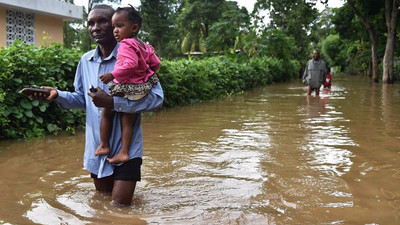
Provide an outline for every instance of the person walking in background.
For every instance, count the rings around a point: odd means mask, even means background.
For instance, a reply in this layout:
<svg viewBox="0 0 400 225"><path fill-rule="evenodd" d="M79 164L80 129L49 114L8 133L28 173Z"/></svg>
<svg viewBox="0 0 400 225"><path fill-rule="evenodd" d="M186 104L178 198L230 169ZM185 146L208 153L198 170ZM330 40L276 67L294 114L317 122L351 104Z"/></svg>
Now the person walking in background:
<svg viewBox="0 0 400 225"><path fill-rule="evenodd" d="M327 68L326 63L324 60L320 59L320 55L318 50L314 50L313 53L313 58L308 61L306 65L302 79L303 83L308 86L307 87L307 95L311 95L312 92L315 91L316 96L319 96L319 93L321 85L325 82L326 78Z"/></svg>

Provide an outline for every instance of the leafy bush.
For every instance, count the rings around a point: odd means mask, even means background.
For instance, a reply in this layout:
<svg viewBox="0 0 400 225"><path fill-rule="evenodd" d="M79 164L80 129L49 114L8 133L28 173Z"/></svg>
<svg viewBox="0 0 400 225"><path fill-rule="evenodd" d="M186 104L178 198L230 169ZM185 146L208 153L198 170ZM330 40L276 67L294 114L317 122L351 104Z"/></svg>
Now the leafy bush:
<svg viewBox="0 0 400 225"><path fill-rule="evenodd" d="M49 132L52 133L62 130L68 130L74 132L76 127L81 123L83 112L77 111L67 111L59 109L54 103L44 103L21 96L18 92L25 87L31 85L56 87L63 90L72 90L75 71L77 64L82 53L72 50L64 49L59 45L54 45L41 48L25 45L17 41L12 45L0 50L0 138L39 137Z"/></svg>
<svg viewBox="0 0 400 225"><path fill-rule="evenodd" d="M245 90L277 82L288 81L297 76L298 62L293 61L287 62L274 58L267 57L253 58L250 60L249 64L233 62L226 57L221 56L219 57L213 57L197 61L184 59L177 61L163 61L158 73L164 92L164 107L171 107L199 102L217 98L241 92Z"/></svg>

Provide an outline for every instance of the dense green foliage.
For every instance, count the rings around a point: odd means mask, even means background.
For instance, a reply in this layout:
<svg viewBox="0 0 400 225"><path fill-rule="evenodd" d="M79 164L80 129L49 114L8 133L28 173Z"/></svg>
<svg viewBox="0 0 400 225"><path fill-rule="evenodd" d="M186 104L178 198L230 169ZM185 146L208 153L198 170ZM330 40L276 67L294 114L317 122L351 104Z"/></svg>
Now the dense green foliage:
<svg viewBox="0 0 400 225"><path fill-rule="evenodd" d="M343 49L343 42L340 38L339 35L329 35L322 43L322 52L326 53L327 57L326 61L328 61L330 65L332 65L339 66L344 68L345 66L346 58L346 54L344 54Z"/></svg>
<svg viewBox="0 0 400 225"><path fill-rule="evenodd" d="M312 25L318 15L318 11L315 7L315 1L293 0L279 1L281 0L258 0L255 5L255 11L265 10L269 10L271 19L268 26L273 29L278 29L288 37L292 38L295 43L295 47L292 52L293 59L307 61L308 56L315 46L311 46L313 41L320 41L318 40L313 40L313 37L307 34L313 29Z"/></svg>
<svg viewBox="0 0 400 225"><path fill-rule="evenodd" d="M75 69L80 58L83 53L79 51L62 48L59 44L40 48L24 45L19 42L15 42L10 47L0 49L0 139L8 138L37 137L50 133L66 132L74 133L76 129L84 125L84 111L78 110L61 110L55 102L44 103L21 96L18 92L25 87L31 85L56 87L61 90L73 91L73 81L75 74ZM229 57L221 56L197 60L182 59L177 61L170 61L164 60L159 72L159 76L162 83L165 95L165 102L164 107L171 107L209 100L240 92L247 89L277 82L289 80L296 76L297 66L295 62L285 61L271 57L264 57L252 58L249 63L234 61Z"/></svg>
<svg viewBox="0 0 400 225"><path fill-rule="evenodd" d="M163 86L165 97L164 106L169 107L204 101L240 92L252 88L269 84L276 82L287 81L295 77L298 66L296 62L284 62L278 59L268 57L252 58L249 64L241 63L235 63L224 56L220 56L197 61L184 59L177 61L164 61L160 69L159 74L160 80Z"/></svg>
<svg viewBox="0 0 400 225"><path fill-rule="evenodd" d="M312 50L316 48L322 50L321 54L330 64L347 73L360 72L366 74L370 73L372 63L376 69L378 63L383 63L383 59L388 49L393 49L395 57L399 55L400 48L396 47L400 44L400 39L396 37L396 44L386 49L388 34L385 11L390 11L397 15L400 2L396 0L389 0L391 8L385 10L384 0L359 0L345 1L343 7L333 9L328 7L331 1L327 0L289 0L285 1L277 0L256 0L253 11L249 12L235 1L221 0L216 1L204 0L168 0L164 1L146 0L141 0L137 10L141 11L143 18L143 25L139 34L140 38L153 45L160 57L170 59L187 53L200 51L204 54L211 55L216 52L231 56L238 50L246 54L248 60L256 55L273 56L285 55L281 60L297 60L303 64L311 57ZM69 48L80 48L83 52L94 47L89 37L83 22L65 24L65 46ZM361 18L367 19L376 36L376 44L372 43L366 27ZM120 0L90 0L88 5L104 3L120 3ZM349 6L351 1L360 13L360 17ZM316 3L325 3L325 10L317 9ZM397 68L394 72L394 78L399 76ZM269 19L263 18L267 10ZM376 48L376 54L370 50ZM90 10L89 6L84 10ZM341 43L335 46L335 42ZM396 58L388 60L399 60ZM290 42L287 46L285 42Z"/></svg>
<svg viewBox="0 0 400 225"><path fill-rule="evenodd" d="M384 1L378 0L348 0L342 7L334 11L332 18L335 30L339 35L343 42L344 49L352 49L349 51L341 51L351 53L345 56L347 60L346 70L353 73L355 66L361 65L364 73L372 77L373 82L377 82L382 78L383 83L392 83L399 75L397 70L393 70L392 62L397 60L393 56L393 50L396 57L399 50L395 47L400 44L399 39L394 38L397 34L396 30L400 24L398 23L399 17L397 15L399 11L400 1L396 0L388 0ZM378 72L383 68L384 73ZM365 48L366 44L370 46Z"/></svg>
<svg viewBox="0 0 400 225"><path fill-rule="evenodd" d="M224 52L227 53L231 51L237 44L237 39L242 39L243 35L247 32L247 28L250 24L250 19L247 11L245 8L239 9L237 5L232 4L230 9L222 13L222 15L218 22L213 23L210 29L209 35L206 40L207 48L210 51Z"/></svg>
<svg viewBox="0 0 400 225"><path fill-rule="evenodd" d="M140 36L143 40L150 42L156 50L158 56L172 55L176 55L180 53L178 47L179 45L176 39L170 38L175 36L175 29L171 29L174 25L174 19L173 21L174 12L177 7L177 0L166 0L162 1L156 0L141 0L140 10L143 20Z"/></svg>
<svg viewBox="0 0 400 225"><path fill-rule="evenodd" d="M64 111L60 109L52 103L42 103L36 100L32 101L22 96L18 93L21 89L30 85L42 86L43 85L56 87L62 90L72 90L74 76L77 63L81 53L73 50L63 49L60 45L56 45L40 48L23 45L19 42L14 42L14 44L6 49L0 49L0 138L13 138L42 136L48 132L54 133L63 130L74 132L76 127L82 124L82 118L83 112L79 111Z"/></svg>

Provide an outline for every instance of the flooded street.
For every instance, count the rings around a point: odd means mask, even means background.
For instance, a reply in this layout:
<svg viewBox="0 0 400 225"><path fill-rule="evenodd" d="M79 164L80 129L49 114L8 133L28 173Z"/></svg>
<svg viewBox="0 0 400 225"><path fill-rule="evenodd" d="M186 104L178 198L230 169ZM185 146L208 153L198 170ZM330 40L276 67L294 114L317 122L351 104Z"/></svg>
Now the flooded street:
<svg viewBox="0 0 400 225"><path fill-rule="evenodd" d="M50 137L25 141L0 141L0 224L227 224L400 224L400 103L399 84L392 85L372 84L365 77L333 77L332 90L321 90L321 97L307 97L305 87L298 81L265 87L220 100L165 110L143 117L144 155L142 170L142 181L137 184L132 207L116 208L110 204L111 197L96 192L89 173L82 168L84 135Z"/></svg>

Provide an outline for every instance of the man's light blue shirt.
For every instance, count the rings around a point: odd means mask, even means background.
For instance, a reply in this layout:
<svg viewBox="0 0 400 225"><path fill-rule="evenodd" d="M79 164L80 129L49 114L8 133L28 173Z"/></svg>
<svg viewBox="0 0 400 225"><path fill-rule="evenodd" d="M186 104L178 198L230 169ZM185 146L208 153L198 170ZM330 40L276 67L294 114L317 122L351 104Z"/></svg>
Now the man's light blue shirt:
<svg viewBox="0 0 400 225"><path fill-rule="evenodd" d="M58 96L56 100L60 107L66 109L81 109L86 110L85 147L83 164L85 169L101 178L112 175L114 168L112 164L108 163L106 155L99 156L95 156L94 153L100 143L100 134L101 108L96 107L93 103L90 96L88 96L89 86L100 87L108 93L108 86L99 80L101 74L112 72L115 64L119 45L118 42L112 53L106 58L102 60L99 54L99 47L83 55L77 67L74 84L75 92L58 91ZM163 92L161 84L154 85L150 93L140 100L134 101L119 97L113 97L114 101L114 109L117 113L115 114L109 143L110 143L111 152L110 157L116 154L121 147L121 113L117 112L139 113L133 129L133 135L129 151L130 158L143 157L143 135L141 125L141 112L149 111L153 111L159 108L163 102Z"/></svg>

